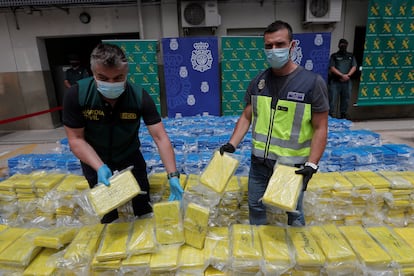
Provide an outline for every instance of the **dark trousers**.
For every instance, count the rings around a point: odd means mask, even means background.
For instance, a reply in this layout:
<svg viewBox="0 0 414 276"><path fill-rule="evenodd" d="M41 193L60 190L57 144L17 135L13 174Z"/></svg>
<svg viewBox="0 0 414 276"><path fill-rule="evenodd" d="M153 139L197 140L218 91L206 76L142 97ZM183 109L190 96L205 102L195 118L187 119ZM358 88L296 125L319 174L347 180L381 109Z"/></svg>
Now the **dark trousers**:
<svg viewBox="0 0 414 276"><path fill-rule="evenodd" d="M116 170L120 171L129 167L129 166L133 166L132 173L136 179L139 185L141 190L146 192L146 194L140 194L132 199L132 205L135 216L141 216L152 212L152 208L150 204L150 197L149 192L150 189L146 169L146 163L140 151L138 151L131 155L126 159L122 161L115 164L110 162L106 163L113 173ZM81 163L83 173L89 184L90 188L93 188L97 183L97 172L88 165L82 162ZM116 209L103 216L100 223L110 223L118 218L118 213L117 209Z"/></svg>

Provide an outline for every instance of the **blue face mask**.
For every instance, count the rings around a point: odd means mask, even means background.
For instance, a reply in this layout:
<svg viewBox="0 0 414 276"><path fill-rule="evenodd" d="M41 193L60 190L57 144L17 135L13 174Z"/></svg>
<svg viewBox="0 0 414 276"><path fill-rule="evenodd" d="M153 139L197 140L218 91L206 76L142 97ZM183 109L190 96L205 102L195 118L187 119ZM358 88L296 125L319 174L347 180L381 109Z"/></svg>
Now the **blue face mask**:
<svg viewBox="0 0 414 276"><path fill-rule="evenodd" d="M285 65L288 62L289 58L289 53L290 47L286 48L278 48L266 49L264 50L266 55L267 60L271 66L272 68L279 69Z"/></svg>
<svg viewBox="0 0 414 276"><path fill-rule="evenodd" d="M115 99L119 97L125 90L125 81L121 82L117 82L113 83L101 81L95 79L97 86L97 90L105 97L109 99Z"/></svg>

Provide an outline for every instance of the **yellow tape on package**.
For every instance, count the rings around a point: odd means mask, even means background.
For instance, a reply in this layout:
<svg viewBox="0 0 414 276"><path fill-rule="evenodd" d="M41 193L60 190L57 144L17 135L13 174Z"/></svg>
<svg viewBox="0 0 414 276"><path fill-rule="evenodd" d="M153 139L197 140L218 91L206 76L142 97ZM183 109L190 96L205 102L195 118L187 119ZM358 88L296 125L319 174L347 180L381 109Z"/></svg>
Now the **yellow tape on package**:
<svg viewBox="0 0 414 276"><path fill-rule="evenodd" d="M131 224L129 221L124 223L112 223L107 225L104 231L100 246L95 256L98 262L103 262L119 260L127 257L126 251L127 241L130 228Z"/></svg>
<svg viewBox="0 0 414 276"><path fill-rule="evenodd" d="M59 227L43 230L39 235L35 237L34 242L35 245L43 247L50 248L58 249L71 242L78 231L80 229L69 227L65 227L61 226L63 227Z"/></svg>
<svg viewBox="0 0 414 276"><path fill-rule="evenodd" d="M404 267L410 267L414 266L414 249L409 245L394 232L386 226L380 226L376 227L369 227L365 229L376 241L382 245L382 246L395 262Z"/></svg>
<svg viewBox="0 0 414 276"><path fill-rule="evenodd" d="M303 177L295 173L298 168L277 164L271 177L263 197L263 203L272 206L288 211L295 211L297 206L298 198L302 188Z"/></svg>
<svg viewBox="0 0 414 276"><path fill-rule="evenodd" d="M204 243L207 232L208 227L209 215L210 213L208 208L199 205L194 203L190 202L187 207L184 219L184 233L185 239L185 243L196 248L201 249L204 247Z"/></svg>
<svg viewBox="0 0 414 276"><path fill-rule="evenodd" d="M40 252L24 271L23 276L49 276L55 275L56 267L56 262L54 262L50 261L51 257L59 251L56 249L49 248L45 248Z"/></svg>
<svg viewBox="0 0 414 276"><path fill-rule="evenodd" d="M209 188L218 193L222 193L225 189L228 182L233 175L237 168L239 164L239 160L233 157L229 154L225 153L222 156L219 151L215 151L209 163L202 173L200 177L200 182Z"/></svg>
<svg viewBox="0 0 414 276"><path fill-rule="evenodd" d="M167 202L158 202L153 205L153 210L155 222L156 236L157 242L164 245L168 244L183 243L185 242L183 227L182 218L181 220L180 201L169 201Z"/></svg>
<svg viewBox="0 0 414 276"><path fill-rule="evenodd" d="M156 251L156 245L157 247L155 234L154 223L153 218L146 218L142 219L138 219L135 221L133 223L129 239L127 245L127 255L136 255L146 253L151 253Z"/></svg>
<svg viewBox="0 0 414 276"><path fill-rule="evenodd" d="M381 248L377 242L375 242L362 226L358 225L348 225L346 226L340 226L338 227L341 232L347 240L352 247L361 262L368 266L376 266L387 267L391 262L391 257Z"/></svg>
<svg viewBox="0 0 414 276"><path fill-rule="evenodd" d="M286 230L289 236L295 249L296 264L303 267L316 267L318 268L323 266L326 259L324 254L320 248L307 227L291 227Z"/></svg>
<svg viewBox="0 0 414 276"><path fill-rule="evenodd" d="M88 192L88 197L95 212L99 216L103 216L109 212L113 210L126 203L139 194L141 190L139 185L130 170L126 170L110 178L110 186L100 185L96 186Z"/></svg>

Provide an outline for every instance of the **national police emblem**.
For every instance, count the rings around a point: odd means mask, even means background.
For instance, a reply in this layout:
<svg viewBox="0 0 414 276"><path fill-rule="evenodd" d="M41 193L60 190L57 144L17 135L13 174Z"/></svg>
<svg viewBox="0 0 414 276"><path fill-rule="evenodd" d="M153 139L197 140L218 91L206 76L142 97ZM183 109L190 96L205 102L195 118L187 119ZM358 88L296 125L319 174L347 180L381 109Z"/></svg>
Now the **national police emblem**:
<svg viewBox="0 0 414 276"><path fill-rule="evenodd" d="M198 42L193 44L193 46L195 50L192 51L191 60L192 65L193 69L200 72L204 72L210 69L211 69L213 60L211 50L208 49L209 45L207 42Z"/></svg>
<svg viewBox="0 0 414 276"><path fill-rule="evenodd" d="M302 50L300 46L299 47L300 41L301 40L294 40L295 42L295 46L292 52L291 53L291 58L293 62L299 65L301 64L301 61L303 57Z"/></svg>

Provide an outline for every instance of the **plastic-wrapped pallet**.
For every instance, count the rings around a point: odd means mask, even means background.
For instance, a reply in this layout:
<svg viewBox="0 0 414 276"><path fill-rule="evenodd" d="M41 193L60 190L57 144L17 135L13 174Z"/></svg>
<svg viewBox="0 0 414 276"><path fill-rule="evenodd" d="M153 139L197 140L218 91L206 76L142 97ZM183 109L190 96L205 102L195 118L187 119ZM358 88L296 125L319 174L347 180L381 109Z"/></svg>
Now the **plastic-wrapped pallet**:
<svg viewBox="0 0 414 276"><path fill-rule="evenodd" d="M127 244L127 255L129 256L134 255L138 255L146 253L154 253L157 249L157 243L155 235L154 222L153 218L145 218L141 219L136 219L132 224L131 230L129 234L129 238Z"/></svg>
<svg viewBox="0 0 414 276"><path fill-rule="evenodd" d="M207 234L205 241L204 250L205 256L211 266L221 271L228 271L230 265L229 261L230 255L230 246L229 227L210 227Z"/></svg>
<svg viewBox="0 0 414 276"><path fill-rule="evenodd" d="M295 173L297 168L279 164L276 165L265 192L263 196L263 203L271 207L276 207L288 211L295 211L296 209L299 195L302 189L303 176Z"/></svg>
<svg viewBox="0 0 414 276"><path fill-rule="evenodd" d="M325 263L326 258L323 252L318 245L316 241L313 237L308 227L290 227L286 230L294 248L295 256L295 268L296 270L308 273L320 273Z"/></svg>
<svg viewBox="0 0 414 276"><path fill-rule="evenodd" d="M263 271L265 275L280 275L289 271L294 265L294 255L287 242L287 235L286 230L284 227L265 225L259 225L258 228L259 235L263 252L263 261L261 270Z"/></svg>
<svg viewBox="0 0 414 276"><path fill-rule="evenodd" d="M309 228L311 233L324 253L326 258L326 262L324 266L324 270L326 271L327 275L356 275L361 273L361 271L358 271L358 260L353 250L342 235L338 228L333 224L326 224L319 226L310 226Z"/></svg>
<svg viewBox="0 0 414 276"><path fill-rule="evenodd" d="M242 272L256 273L260 271L260 266L263 260L263 255L258 231L257 226L253 225L235 224L231 226L230 242L231 250L231 268L236 274Z"/></svg>
<svg viewBox="0 0 414 276"><path fill-rule="evenodd" d="M340 226L338 227L340 231L344 236L353 249L363 267L362 266L363 273L367 273L371 275L377 275L377 273L392 273L391 264L392 259L370 235L366 231L361 225L348 225L346 226Z"/></svg>
<svg viewBox="0 0 414 276"><path fill-rule="evenodd" d="M185 242L183 225L180 206L180 201L170 201L168 202L161 202L153 204L153 209L155 224L156 238L158 242L163 245L176 244L182 244Z"/></svg>
<svg viewBox="0 0 414 276"><path fill-rule="evenodd" d="M385 226L378 226L376 227L367 227L366 230L381 246L391 257L394 264L396 264L396 268L407 269L414 269L414 249L408 244L398 235L391 229Z"/></svg>
<svg viewBox="0 0 414 276"><path fill-rule="evenodd" d="M97 261L102 262L124 259L127 255L126 250L128 235L130 231L131 223L129 222L125 222L123 223L115 223L107 224L104 230L100 245L95 255Z"/></svg>

